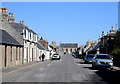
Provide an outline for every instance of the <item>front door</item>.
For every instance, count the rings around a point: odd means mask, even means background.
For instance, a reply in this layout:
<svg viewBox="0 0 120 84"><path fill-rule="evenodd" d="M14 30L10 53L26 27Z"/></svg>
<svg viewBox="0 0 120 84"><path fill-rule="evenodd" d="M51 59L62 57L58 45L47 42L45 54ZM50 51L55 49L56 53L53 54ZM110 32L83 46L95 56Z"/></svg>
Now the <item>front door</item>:
<svg viewBox="0 0 120 84"><path fill-rule="evenodd" d="M5 46L5 62L4 60L5 64L4 62L4 67L7 67L7 46Z"/></svg>

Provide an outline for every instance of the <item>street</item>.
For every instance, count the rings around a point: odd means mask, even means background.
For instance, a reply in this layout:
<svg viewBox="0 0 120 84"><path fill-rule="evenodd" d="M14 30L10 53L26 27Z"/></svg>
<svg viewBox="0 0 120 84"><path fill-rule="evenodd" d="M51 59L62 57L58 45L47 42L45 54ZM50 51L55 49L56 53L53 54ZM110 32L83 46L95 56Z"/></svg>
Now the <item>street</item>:
<svg viewBox="0 0 120 84"><path fill-rule="evenodd" d="M94 70L91 68L91 64L84 64L82 59L77 59L73 57L69 54L64 54L66 55L61 56L61 60L47 60L43 62L38 62L33 65L28 66L26 67L22 67L19 69L13 70L9 72L5 71L3 71L3 82L79 82L96 84L97 83L101 84L102 83L107 84L111 83L112 84L114 81L114 84L116 84L118 81L118 79L116 79L120 73L117 72L113 70L113 71L102 69L98 70Z"/></svg>

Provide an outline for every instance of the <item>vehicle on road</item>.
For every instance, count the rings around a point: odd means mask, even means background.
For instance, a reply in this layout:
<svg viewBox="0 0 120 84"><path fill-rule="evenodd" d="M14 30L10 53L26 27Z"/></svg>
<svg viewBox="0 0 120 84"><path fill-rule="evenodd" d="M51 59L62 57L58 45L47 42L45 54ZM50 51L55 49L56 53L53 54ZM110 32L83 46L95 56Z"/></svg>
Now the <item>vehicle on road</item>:
<svg viewBox="0 0 120 84"><path fill-rule="evenodd" d="M60 55L58 54L53 54L51 59L53 60L56 59L60 60Z"/></svg>
<svg viewBox="0 0 120 84"><path fill-rule="evenodd" d="M84 63L92 63L92 61L95 55L93 54L87 54L84 58Z"/></svg>
<svg viewBox="0 0 120 84"><path fill-rule="evenodd" d="M98 68L110 68L112 71L113 67L113 61L110 56L111 55L105 54L95 54L95 55L92 61L92 67L93 69Z"/></svg>
<svg viewBox="0 0 120 84"><path fill-rule="evenodd" d="M74 53L72 53L72 56L76 58L81 58L81 55Z"/></svg>
<svg viewBox="0 0 120 84"><path fill-rule="evenodd" d="M66 54L66 52L63 53Z"/></svg>

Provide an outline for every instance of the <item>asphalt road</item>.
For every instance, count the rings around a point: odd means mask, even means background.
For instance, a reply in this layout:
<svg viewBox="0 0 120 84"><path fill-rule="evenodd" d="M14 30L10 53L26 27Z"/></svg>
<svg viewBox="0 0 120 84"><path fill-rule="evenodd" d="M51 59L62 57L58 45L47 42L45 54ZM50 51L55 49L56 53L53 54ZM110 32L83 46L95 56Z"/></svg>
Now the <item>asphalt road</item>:
<svg viewBox="0 0 120 84"><path fill-rule="evenodd" d="M3 82L79 82L96 84L100 83L99 84L103 83L106 84L112 83L111 84L114 82L114 84L119 81L116 78L118 77L118 73L113 71L107 70L94 70L91 68L91 64L84 64L82 59L77 59L68 54L67 54L63 56L62 55L61 60L56 60L50 61L50 60L43 62L39 62L33 65L26 67L21 68L10 72L6 74L3 74ZM120 77L120 74L119 75Z"/></svg>

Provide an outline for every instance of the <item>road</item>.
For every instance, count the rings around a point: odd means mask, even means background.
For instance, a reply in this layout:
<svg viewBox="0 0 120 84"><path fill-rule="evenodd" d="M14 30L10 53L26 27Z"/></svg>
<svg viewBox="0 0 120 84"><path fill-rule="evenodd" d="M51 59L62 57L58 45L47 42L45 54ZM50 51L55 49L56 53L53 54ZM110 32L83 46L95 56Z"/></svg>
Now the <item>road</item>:
<svg viewBox="0 0 120 84"><path fill-rule="evenodd" d="M10 72L5 74L3 74L3 82L79 82L95 84L97 83L102 84L100 83L108 84L114 82L114 84L115 84L116 80L114 76L116 76L117 73L112 72L114 71L104 70L94 70L91 68L91 64L84 64L82 59L77 59L73 57L69 54L65 54L67 55L61 56L61 60L56 60L50 61L50 60L43 62L37 62L36 64L26 67L21 68Z"/></svg>

